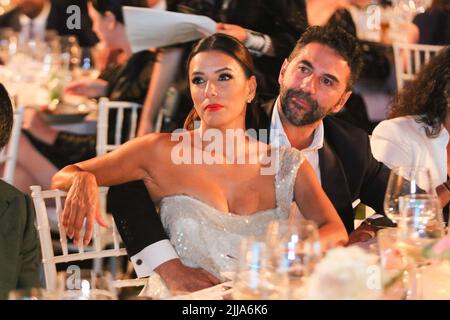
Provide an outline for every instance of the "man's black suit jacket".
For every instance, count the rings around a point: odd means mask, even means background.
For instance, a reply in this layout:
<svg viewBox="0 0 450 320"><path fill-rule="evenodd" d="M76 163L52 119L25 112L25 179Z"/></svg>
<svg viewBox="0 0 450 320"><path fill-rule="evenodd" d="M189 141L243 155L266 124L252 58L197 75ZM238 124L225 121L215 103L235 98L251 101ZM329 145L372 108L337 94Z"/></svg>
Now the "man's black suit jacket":
<svg viewBox="0 0 450 320"><path fill-rule="evenodd" d="M98 41L98 40L95 34L92 30L92 23L87 13L86 1L77 0L73 1L52 0L51 3L51 9L47 19L46 30L55 30L60 35L72 35L76 36L81 47L93 47ZM0 28L12 28L15 32L20 32L21 28L20 19L20 11L16 8L0 16ZM78 5L81 10L81 15L80 20L81 24L81 28L71 30L67 28L66 22L70 15L67 11L67 7L71 5Z"/></svg>
<svg viewBox="0 0 450 320"><path fill-rule="evenodd" d="M353 201L359 199L377 212L383 213L383 203L390 171L385 165L375 159L372 154L368 135L365 131L333 116L328 116L323 119L324 131L324 141L323 146L319 151L319 163L322 187L333 204L345 226L348 233L354 230L354 221L355 217L352 205ZM273 100L261 105L263 112L255 108L247 113L247 126L269 129L268 138L270 134L270 122L275 104Z"/></svg>
<svg viewBox="0 0 450 320"><path fill-rule="evenodd" d="M371 152L368 136L364 131L332 116L328 116L323 119L324 129L324 143L323 148L319 150L319 162L322 186L342 219L348 233L354 230L354 213L351 202L359 198L365 204L371 207L377 212L383 213L383 201L390 171L386 166L375 160ZM108 195L108 208L113 213L119 231L131 257L149 245L167 238L155 208L142 181L112 187ZM274 100L247 110L247 127L270 129L270 121L274 104Z"/></svg>

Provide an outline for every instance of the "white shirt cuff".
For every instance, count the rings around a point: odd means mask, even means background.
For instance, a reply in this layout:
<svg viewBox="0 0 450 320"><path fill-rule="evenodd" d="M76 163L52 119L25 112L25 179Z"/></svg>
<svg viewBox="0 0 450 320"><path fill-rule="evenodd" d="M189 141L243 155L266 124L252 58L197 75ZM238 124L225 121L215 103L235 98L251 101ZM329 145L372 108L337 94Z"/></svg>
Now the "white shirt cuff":
<svg viewBox="0 0 450 320"><path fill-rule="evenodd" d="M179 257L171 244L169 240L165 239L157 242L146 247L138 253L131 257L132 262L138 278L150 276L158 266L170 260L174 259L178 259Z"/></svg>

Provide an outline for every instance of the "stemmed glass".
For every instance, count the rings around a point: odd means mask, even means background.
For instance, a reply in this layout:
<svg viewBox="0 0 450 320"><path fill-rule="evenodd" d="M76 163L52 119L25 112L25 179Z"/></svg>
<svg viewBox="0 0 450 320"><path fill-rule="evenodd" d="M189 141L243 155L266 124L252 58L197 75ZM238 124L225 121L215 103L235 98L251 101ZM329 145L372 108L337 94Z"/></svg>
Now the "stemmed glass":
<svg viewBox="0 0 450 320"><path fill-rule="evenodd" d="M397 167L392 169L389 178L384 201L384 210L387 216L394 222L398 223L400 218L399 199L400 197L413 194L425 194L434 195L431 183L431 178L429 170L425 168L415 167Z"/></svg>
<svg viewBox="0 0 450 320"><path fill-rule="evenodd" d="M400 238L404 243L408 250L409 255L419 259L421 253L421 249L428 244L444 236L443 218L442 211L439 200L436 196L430 195L418 194L416 195L412 195L402 196L400 199L400 207L402 218L399 227Z"/></svg>

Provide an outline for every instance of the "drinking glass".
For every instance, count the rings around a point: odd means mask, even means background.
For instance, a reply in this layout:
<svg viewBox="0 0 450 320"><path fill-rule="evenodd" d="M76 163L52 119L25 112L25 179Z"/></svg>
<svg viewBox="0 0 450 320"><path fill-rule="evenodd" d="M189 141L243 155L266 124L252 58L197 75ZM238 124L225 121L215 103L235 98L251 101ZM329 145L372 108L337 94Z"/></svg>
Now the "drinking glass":
<svg viewBox="0 0 450 320"><path fill-rule="evenodd" d="M235 275L233 293L233 299L240 300L264 300L285 299L287 295L288 282L285 274L279 273L271 258L272 253L269 246L264 240L253 237L242 238L240 245L240 251L237 268Z"/></svg>
<svg viewBox="0 0 450 320"><path fill-rule="evenodd" d="M431 183L431 178L429 170L425 168L413 167L397 167L392 169L389 178L384 201L384 210L386 214L392 221L397 223L400 219L399 198L406 195L417 194L428 194L433 195L434 193Z"/></svg>
<svg viewBox="0 0 450 320"><path fill-rule="evenodd" d="M381 276L385 298L392 299L404 299L407 293L406 288L408 277L408 275L404 273L407 266L407 261L405 256L403 253L399 244L399 230L396 228L384 228L386 229L379 230L377 234L377 241L381 268Z"/></svg>
<svg viewBox="0 0 450 320"><path fill-rule="evenodd" d="M117 300L117 293L113 285L113 278L110 272L104 271L84 270L74 269L73 272L62 272L58 273L57 282L57 294L59 299L66 300Z"/></svg>
<svg viewBox="0 0 450 320"><path fill-rule="evenodd" d="M289 298L300 298L307 278L313 271L315 266L321 258L321 249L318 228L314 222L306 220L301 220L296 223L290 223L286 221L274 221L269 225L267 235L267 242L271 246L272 254L273 264L277 266L279 273L285 273L289 281Z"/></svg>
<svg viewBox="0 0 450 320"><path fill-rule="evenodd" d="M410 272L409 291L409 297L412 299L423 299L422 290L423 286L422 279L422 269L427 267L428 261L423 257L422 252L425 247L434 241L444 236L443 219L441 206L438 197L433 195L416 194L414 195L408 195L400 197L399 205L401 213L401 219L399 225L399 245L408 262L408 271Z"/></svg>

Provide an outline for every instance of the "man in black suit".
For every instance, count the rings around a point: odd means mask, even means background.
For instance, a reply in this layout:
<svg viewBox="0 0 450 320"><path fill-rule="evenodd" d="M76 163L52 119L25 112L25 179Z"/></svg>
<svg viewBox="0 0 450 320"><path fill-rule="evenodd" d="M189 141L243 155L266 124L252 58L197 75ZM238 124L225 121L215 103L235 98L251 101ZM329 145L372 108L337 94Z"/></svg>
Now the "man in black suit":
<svg viewBox="0 0 450 320"><path fill-rule="evenodd" d="M0 16L0 28L11 28L15 31L20 32L23 40L45 40L45 32L49 30L55 31L60 35L72 35L76 36L81 47L92 47L99 41L92 29L92 23L87 13L87 1L81 0L70 1L62 0L12 0L16 7L12 10ZM80 28L68 26L67 22L71 15L78 12L72 11L67 12L68 7L75 4L80 10Z"/></svg>
<svg viewBox="0 0 450 320"><path fill-rule="evenodd" d="M356 39L341 29L332 29L328 27L314 27L305 32L290 55L284 62L279 75L280 94L276 100L263 105L254 122L257 128L269 129L269 142L276 145L289 145L303 151L319 177L323 188L334 205L350 234L354 228L354 214L352 203L358 199L370 206L378 212L383 212L383 201L390 170L372 157L368 136L364 131L329 115L341 110L351 93L351 89L360 72L362 61L360 49ZM166 236L156 213L148 214L154 206L149 198L147 203L128 203L132 207L119 212L127 212L122 216L114 213L116 223L124 241L138 276L145 276L155 269L166 282L171 289L184 290L193 290L212 285L217 281L203 270L190 268L182 265Z"/></svg>

